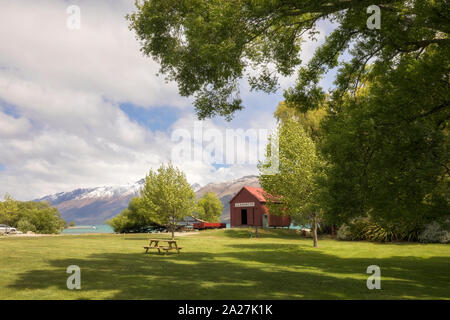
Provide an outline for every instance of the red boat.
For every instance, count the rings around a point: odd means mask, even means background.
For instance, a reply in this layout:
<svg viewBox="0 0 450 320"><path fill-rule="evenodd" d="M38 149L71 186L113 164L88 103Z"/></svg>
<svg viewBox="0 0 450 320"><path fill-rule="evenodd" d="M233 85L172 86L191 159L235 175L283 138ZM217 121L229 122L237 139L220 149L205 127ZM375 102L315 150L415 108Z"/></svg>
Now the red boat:
<svg viewBox="0 0 450 320"><path fill-rule="evenodd" d="M215 223L201 222L197 222L199 223L194 223L193 226L194 229L202 230L207 229L215 229L226 228L226 224L224 223Z"/></svg>

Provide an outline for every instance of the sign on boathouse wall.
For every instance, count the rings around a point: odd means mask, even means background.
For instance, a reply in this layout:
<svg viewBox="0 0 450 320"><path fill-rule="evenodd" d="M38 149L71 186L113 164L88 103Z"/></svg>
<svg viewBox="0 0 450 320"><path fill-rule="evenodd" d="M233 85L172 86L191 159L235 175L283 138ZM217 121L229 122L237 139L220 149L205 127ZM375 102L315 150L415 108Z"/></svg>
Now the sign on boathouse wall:
<svg viewBox="0 0 450 320"><path fill-rule="evenodd" d="M235 203L235 207L254 207L255 205L255 203L253 202L242 202L240 203Z"/></svg>

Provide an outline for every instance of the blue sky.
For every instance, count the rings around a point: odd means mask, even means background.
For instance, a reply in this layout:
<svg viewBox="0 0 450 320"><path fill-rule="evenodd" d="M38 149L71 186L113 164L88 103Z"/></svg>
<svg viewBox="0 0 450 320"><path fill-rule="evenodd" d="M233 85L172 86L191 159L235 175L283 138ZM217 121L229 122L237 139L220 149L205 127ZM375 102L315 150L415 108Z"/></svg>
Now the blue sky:
<svg viewBox="0 0 450 320"><path fill-rule="evenodd" d="M161 163L172 161L186 173L189 182L203 184L228 180L258 173L255 164L218 165L213 162L195 159L181 160L173 153L178 144L173 138L176 132L190 134L194 155L200 144L191 133L198 125L191 99L179 96L176 83L166 83L162 77L156 76L159 65L139 52L139 45L123 17L134 9L133 1L124 0L110 1L95 1L81 0L69 2L79 6L81 12L80 29L73 30L67 27L69 1L45 0L37 2L18 0L1 2L0 11L0 95L0 196L7 192L19 199L27 200L62 191L69 191L75 188L125 184L139 180L152 168L157 168ZM279 102L283 100L283 90L293 84L295 76L280 81L282 89L275 94L250 92L244 84L240 93L246 110L237 113L232 121L228 122L221 118L208 119L202 122L204 129L225 133L227 129L273 130L276 126L273 114ZM303 60L310 58L318 43L306 42L303 46ZM323 80L324 87L330 87L333 77L333 73ZM329 32L333 26L323 23L320 27L325 32Z"/></svg>
<svg viewBox="0 0 450 320"><path fill-rule="evenodd" d="M0 106L1 110L3 113L16 119L20 118L20 116L18 108L12 105L5 101L2 101L0 98Z"/></svg>
<svg viewBox="0 0 450 320"><path fill-rule="evenodd" d="M167 132L180 116L182 111L178 108L167 105L168 106L155 106L151 108L147 108L129 103L120 103L120 109L128 116L130 120L135 122L142 126L146 127L153 131L162 131Z"/></svg>

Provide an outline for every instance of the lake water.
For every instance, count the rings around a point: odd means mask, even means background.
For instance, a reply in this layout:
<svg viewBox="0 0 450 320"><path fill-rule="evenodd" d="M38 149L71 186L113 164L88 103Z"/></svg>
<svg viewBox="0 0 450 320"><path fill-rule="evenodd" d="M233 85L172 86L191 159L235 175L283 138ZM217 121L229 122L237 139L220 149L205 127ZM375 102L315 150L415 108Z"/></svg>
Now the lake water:
<svg viewBox="0 0 450 320"><path fill-rule="evenodd" d="M74 229L64 229L61 234L76 234L97 233L114 233L114 230L108 225L93 225L95 226L89 225L91 226L75 226L78 228ZM96 228L94 230L93 226L94 227Z"/></svg>

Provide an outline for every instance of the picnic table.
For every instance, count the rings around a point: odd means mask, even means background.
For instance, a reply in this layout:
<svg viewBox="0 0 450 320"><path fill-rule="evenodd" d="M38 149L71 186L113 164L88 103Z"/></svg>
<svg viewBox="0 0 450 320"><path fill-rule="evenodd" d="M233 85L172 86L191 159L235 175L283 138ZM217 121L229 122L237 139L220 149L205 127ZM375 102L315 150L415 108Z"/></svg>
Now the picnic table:
<svg viewBox="0 0 450 320"><path fill-rule="evenodd" d="M178 254L180 254L180 250L183 248L177 245L177 241L175 240L154 239L149 239L149 241L150 241L148 246L144 246L145 252L146 254L151 249L157 249L160 254L162 249L163 251L164 249L164 255L165 253L166 255L169 250L177 250ZM160 242L167 243L167 245L161 245L159 244Z"/></svg>

